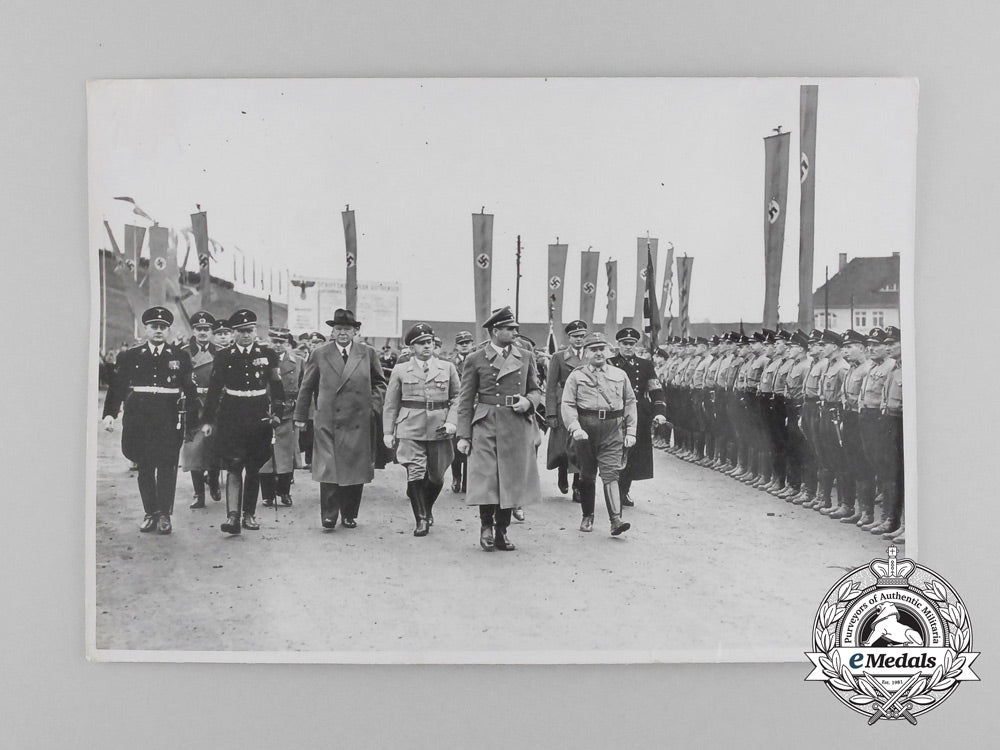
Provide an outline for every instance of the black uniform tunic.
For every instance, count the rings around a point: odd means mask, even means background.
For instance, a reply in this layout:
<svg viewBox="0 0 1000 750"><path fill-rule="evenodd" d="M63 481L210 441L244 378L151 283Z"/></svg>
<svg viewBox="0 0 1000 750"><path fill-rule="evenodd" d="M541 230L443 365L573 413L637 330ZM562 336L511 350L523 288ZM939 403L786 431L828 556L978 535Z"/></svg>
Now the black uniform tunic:
<svg viewBox="0 0 1000 750"><path fill-rule="evenodd" d="M619 476L623 479L632 481L653 478L653 468L651 426L653 417L658 414L663 415L665 411L662 388L650 388L650 381L658 382L652 361L635 356L627 357L618 355L607 360L610 364L625 371L635 394L637 407L637 430L635 446L629 450L626 466Z"/></svg>
<svg viewBox="0 0 1000 750"><path fill-rule="evenodd" d="M235 344L217 353L214 361L206 403L204 421L215 426L215 453L225 463L238 462L258 469L270 458L272 429L267 418L270 410L275 416L282 416L283 389L278 369L278 356L276 352L255 342L244 354Z"/></svg>
<svg viewBox="0 0 1000 750"><path fill-rule="evenodd" d="M146 342L120 354L117 360L114 375L106 397L103 415L115 417L124 403L122 422L122 451L125 457L139 465L176 465L187 421L192 419L196 423L198 412L198 393L192 378L192 365L190 357L182 348L163 343L157 356ZM186 409L186 415L179 414L182 407Z"/></svg>

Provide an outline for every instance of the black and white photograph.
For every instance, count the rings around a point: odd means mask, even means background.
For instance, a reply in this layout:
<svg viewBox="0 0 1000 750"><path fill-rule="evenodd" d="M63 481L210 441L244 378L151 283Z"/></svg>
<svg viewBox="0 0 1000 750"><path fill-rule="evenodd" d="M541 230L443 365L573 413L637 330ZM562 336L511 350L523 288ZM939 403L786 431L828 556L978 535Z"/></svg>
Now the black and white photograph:
<svg viewBox="0 0 1000 750"><path fill-rule="evenodd" d="M91 364L87 521L87 656L97 661L176 661L533 664L796 661L819 596L842 572L895 546L910 558L917 554L918 513L913 338L918 85L911 78L538 78L94 80L87 85Z"/></svg>

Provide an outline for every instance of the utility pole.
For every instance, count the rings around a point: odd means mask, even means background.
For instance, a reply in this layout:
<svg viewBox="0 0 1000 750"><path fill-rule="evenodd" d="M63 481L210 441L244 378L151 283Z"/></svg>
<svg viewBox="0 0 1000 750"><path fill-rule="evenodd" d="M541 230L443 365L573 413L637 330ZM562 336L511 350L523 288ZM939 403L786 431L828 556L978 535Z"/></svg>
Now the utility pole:
<svg viewBox="0 0 1000 750"><path fill-rule="evenodd" d="M829 317L829 266L825 265L825 272L824 297L824 328L828 329L830 328Z"/></svg>

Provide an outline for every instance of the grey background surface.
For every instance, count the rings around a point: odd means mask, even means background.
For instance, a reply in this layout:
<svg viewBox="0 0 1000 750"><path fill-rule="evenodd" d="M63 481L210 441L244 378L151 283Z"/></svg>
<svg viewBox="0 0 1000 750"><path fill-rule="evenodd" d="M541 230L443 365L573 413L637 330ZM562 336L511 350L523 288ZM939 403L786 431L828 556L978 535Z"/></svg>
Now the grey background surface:
<svg viewBox="0 0 1000 750"><path fill-rule="evenodd" d="M1000 8L992 3L881 2L795 3L437 2L0 3L2 240L6 323L4 471L0 639L0 746L7 747L355 747L501 747L715 746L725 743L751 747L988 744L997 725L997 559L995 283L998 269L995 229L1000 112L995 76ZM882 722L870 728L817 684L803 683L808 664L518 667L387 667L270 665L90 664L84 660L84 497L90 301L86 213L85 80L109 77L397 76L405 75L715 75L916 76L921 80L916 269L918 388L921 562L944 574L960 591L971 613L982 683L966 685L916 727ZM163 586L184 585L164 570ZM810 623L802 623L803 649L807 648Z"/></svg>

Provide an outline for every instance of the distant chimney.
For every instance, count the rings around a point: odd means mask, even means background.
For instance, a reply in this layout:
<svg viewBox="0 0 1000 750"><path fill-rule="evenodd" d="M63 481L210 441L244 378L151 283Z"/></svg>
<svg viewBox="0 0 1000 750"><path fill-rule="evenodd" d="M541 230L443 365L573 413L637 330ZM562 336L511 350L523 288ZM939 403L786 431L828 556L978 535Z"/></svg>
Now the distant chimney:
<svg viewBox="0 0 1000 750"><path fill-rule="evenodd" d="M839 253L839 257L838 272L843 270L847 264L847 253L843 252Z"/></svg>

